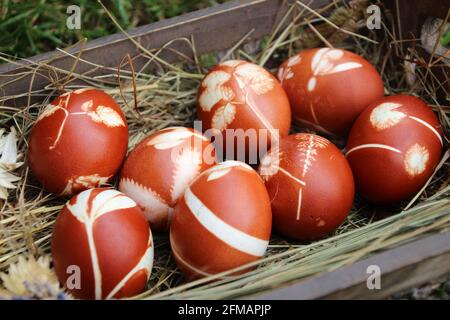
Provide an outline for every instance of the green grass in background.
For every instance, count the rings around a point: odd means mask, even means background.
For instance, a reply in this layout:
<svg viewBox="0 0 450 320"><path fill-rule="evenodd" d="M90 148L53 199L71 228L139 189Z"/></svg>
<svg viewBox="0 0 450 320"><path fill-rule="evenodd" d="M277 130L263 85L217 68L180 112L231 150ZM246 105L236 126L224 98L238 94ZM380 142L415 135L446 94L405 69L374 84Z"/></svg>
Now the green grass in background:
<svg viewBox="0 0 450 320"><path fill-rule="evenodd" d="M96 0L72 0L68 1L54 0L0 0L0 52L12 55L16 57L29 57L44 52L53 50L57 47L64 47L74 43L84 38L92 39L114 33L119 32ZM122 27L128 29L217 4L227 0L141 0L137 1L129 0L103 0L103 2L118 20ZM66 10L69 5L77 5L81 7L81 30L69 30L66 26L67 15Z"/></svg>

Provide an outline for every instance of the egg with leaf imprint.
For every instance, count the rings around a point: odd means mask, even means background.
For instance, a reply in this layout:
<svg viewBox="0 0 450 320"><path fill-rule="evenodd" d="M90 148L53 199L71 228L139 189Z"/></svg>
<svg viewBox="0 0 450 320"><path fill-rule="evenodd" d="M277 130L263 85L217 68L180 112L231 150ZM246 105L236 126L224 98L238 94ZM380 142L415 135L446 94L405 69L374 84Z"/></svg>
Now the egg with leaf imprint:
<svg viewBox="0 0 450 320"><path fill-rule="evenodd" d="M350 133L346 148L346 154L354 175L357 189L366 199L377 204L394 204L412 197L423 187L434 171L441 157L443 142L441 127L438 119L429 106L422 100L414 96L402 95L395 95L380 99L372 104L359 116Z"/></svg>
<svg viewBox="0 0 450 320"><path fill-rule="evenodd" d="M56 219L52 236L51 249L54 267L60 283L76 298L89 299L106 299L130 297L142 292L146 285L152 269L154 253L154 248L151 231L142 211L134 201L117 190L102 188L97 188L84 191L72 197L63 208Z"/></svg>
<svg viewBox="0 0 450 320"><path fill-rule="evenodd" d="M269 198L262 180L252 168L243 162L233 161L225 161L205 171L196 178L186 190L175 208L174 215L170 230L170 241L173 255L178 266L189 279L200 278L236 268L248 263L256 261L263 256L267 248L271 232L272 218ZM250 268L246 268L237 273L243 273Z"/></svg>
<svg viewBox="0 0 450 320"><path fill-rule="evenodd" d="M339 149L328 140L318 135L302 133L298 133L281 139L279 145L272 147L262 160L258 170L264 181L269 194L272 207L274 228L281 234L295 239L310 240L321 238L334 231L346 218L352 206L354 195L354 185L352 173L349 164Z"/></svg>
<svg viewBox="0 0 450 320"><path fill-rule="evenodd" d="M347 50L330 48L316 48L302 51L291 57L281 65L278 71L278 77L289 98L292 111L292 116L295 123L331 137L345 137L359 114L371 103L384 96L384 87L381 77L375 68L364 58Z"/></svg>
<svg viewBox="0 0 450 320"><path fill-rule="evenodd" d="M201 133L191 128L181 127L171 127L159 131L142 140L130 153L125 162L120 175L119 189L137 202L144 212L154 231L163 231L168 229L175 204L183 193L190 182L199 174L216 163L214 145Z"/></svg>
<svg viewBox="0 0 450 320"><path fill-rule="evenodd" d="M33 173L47 191L60 195L69 196L86 189L95 187L107 183L120 167L126 154L128 143L128 126L124 115L120 108L111 96L101 90L85 88L65 93L49 103L39 116L33 126L29 139L28 162Z"/></svg>
<svg viewBox="0 0 450 320"><path fill-rule="evenodd" d="M272 142L282 136L287 135L290 127L291 115L288 99L278 80L262 67L250 62L239 60L230 60L219 64L212 68L202 81L198 90L197 105L197 113L205 130L211 129L214 133L221 134L221 140L227 159L244 159L244 155L252 155L256 160L258 153L265 153ZM241 140L242 146L241 150L234 148ZM232 147L226 148L227 142ZM227 135L226 131L232 134Z"/></svg>

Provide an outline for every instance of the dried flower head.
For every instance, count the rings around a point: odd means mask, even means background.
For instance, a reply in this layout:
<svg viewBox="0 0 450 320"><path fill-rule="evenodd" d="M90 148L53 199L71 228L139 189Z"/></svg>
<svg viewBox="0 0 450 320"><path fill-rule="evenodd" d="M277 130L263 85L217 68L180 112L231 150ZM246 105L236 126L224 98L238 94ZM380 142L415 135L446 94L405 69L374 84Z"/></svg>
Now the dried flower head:
<svg viewBox="0 0 450 320"><path fill-rule="evenodd" d="M59 283L56 275L54 271L50 266L51 259L49 255L37 258L37 260L32 256L27 257L19 256L18 261L10 265L7 273L0 273L0 278L4 288L0 288L0 298L13 299L68 299L71 297L64 292Z"/></svg>

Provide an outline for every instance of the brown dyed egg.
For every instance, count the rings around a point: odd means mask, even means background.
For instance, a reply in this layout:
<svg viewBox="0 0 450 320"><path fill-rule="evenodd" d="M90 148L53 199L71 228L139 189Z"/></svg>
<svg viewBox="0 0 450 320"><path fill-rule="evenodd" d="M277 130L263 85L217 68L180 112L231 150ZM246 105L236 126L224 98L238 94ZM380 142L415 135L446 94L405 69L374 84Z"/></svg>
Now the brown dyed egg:
<svg viewBox="0 0 450 320"><path fill-rule="evenodd" d="M82 89L63 94L51 102L41 114L34 125L29 139L28 162L35 176L42 184L44 188L53 193L63 195L71 195L79 192L105 183L114 175L121 165L126 153L128 142L128 128L125 117L120 108L111 96L102 91L94 89Z"/></svg>
<svg viewBox="0 0 450 320"><path fill-rule="evenodd" d="M207 170L197 177L187 189L175 208L174 216L170 230L170 239L172 252L177 264L189 280L219 273L257 260L264 255L270 236L272 219L269 198L262 180L252 168L244 163L236 161L225 161Z"/></svg>
<svg viewBox="0 0 450 320"><path fill-rule="evenodd" d="M340 49L318 48L302 51L289 59L279 68L278 77L289 98L294 122L327 135L337 137L345 137L359 114L371 103L384 96L384 89L382 79L377 71L370 63L360 56L348 51Z"/></svg>
<svg viewBox="0 0 450 320"><path fill-rule="evenodd" d="M51 246L53 262L59 280L76 298L89 299L104 299L129 297L140 293L145 287L152 268L154 251L153 250L152 235L144 215L142 211L133 200L115 190L103 188L97 188L84 191L73 197L66 203L55 222Z"/></svg>
<svg viewBox="0 0 450 320"><path fill-rule="evenodd" d="M236 148L241 140L247 155L256 159L258 152L264 154L274 139L288 134L291 120L291 113L288 99L278 80L262 67L249 62L238 60L230 60L217 65L207 74L201 83L198 94L198 102L197 113L205 130L212 129L216 133L221 133L222 143L228 159L244 159L244 152ZM216 138L215 145L219 149ZM225 147L229 144L230 148Z"/></svg>
<svg viewBox="0 0 450 320"><path fill-rule="evenodd" d="M363 196L373 203L382 204L392 204L409 198L415 195L426 182L432 174L441 157L443 143L439 121L429 106L419 98L406 95L397 95L383 98L370 105L360 116L355 123L349 136L346 154L354 175L357 189Z"/></svg>
<svg viewBox="0 0 450 320"><path fill-rule="evenodd" d="M274 226L276 230L282 234L295 239L310 240L323 237L336 229L346 218L351 208L354 197L354 184L351 169L346 159L339 149L325 138L311 134L299 133L281 139L279 146L274 146L261 161L259 172L264 180L271 200Z"/></svg>
<svg viewBox="0 0 450 320"><path fill-rule="evenodd" d="M136 201L143 210L154 231L162 231L168 229L174 207L179 198L184 192L189 183L200 173L215 164L215 151L212 143L200 133L190 128L180 127L172 127L161 130L149 136L142 141L131 151L124 164L120 178L119 189L124 193Z"/></svg>

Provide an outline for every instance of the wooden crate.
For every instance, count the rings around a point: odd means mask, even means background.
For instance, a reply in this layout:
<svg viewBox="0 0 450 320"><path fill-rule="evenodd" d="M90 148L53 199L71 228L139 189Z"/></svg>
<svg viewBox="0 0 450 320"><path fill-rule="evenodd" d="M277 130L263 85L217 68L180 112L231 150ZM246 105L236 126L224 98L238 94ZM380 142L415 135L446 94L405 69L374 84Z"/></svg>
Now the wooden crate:
<svg viewBox="0 0 450 320"><path fill-rule="evenodd" d="M375 299L387 297L395 293L441 277L450 273L450 230L442 233L427 235L422 238L370 256L351 265L293 282L266 292L245 298L268 299L288 299L363 298ZM184 37L195 40L197 54L222 51L231 47L249 33L248 41L255 41L270 33L287 11L290 0L235 0L219 6L190 13L182 16L137 28L128 33L146 49L160 48L172 39ZM70 70L74 63L74 58L60 52L55 51L33 57L20 64L0 64L0 94L4 97L8 97L31 90L43 89L50 81L38 74L21 76L21 72L26 71L28 66L45 63L66 71ZM139 50L124 34L119 33L88 42L82 49L81 58L86 61L116 68L126 54L137 55ZM378 265L382 271L381 290L368 290L366 283L368 277L367 270L369 265ZM417 35L418 20L402 17L406 21L403 27L399 26L406 37L411 31ZM169 47L191 57L192 53L187 45L181 42L175 42ZM410 6L410 0L385 1L395 11L398 6ZM75 72L82 73L92 69L91 64L81 61L76 65ZM312 2L301 0L315 9L330 3L330 0L316 0ZM446 16L442 8L448 8L448 1L441 1L431 11ZM177 56L170 50L165 50L162 57L170 61L176 60ZM27 96L17 99L7 99L5 103L15 105ZM77 46L67 51L77 57L81 47ZM142 67L143 61L137 58L134 62L136 68ZM92 71L94 75L101 75L103 71L100 69ZM422 1L423 8L428 8L428 2ZM40 71L46 73L44 66Z"/></svg>

